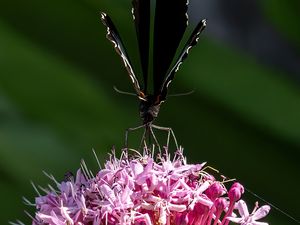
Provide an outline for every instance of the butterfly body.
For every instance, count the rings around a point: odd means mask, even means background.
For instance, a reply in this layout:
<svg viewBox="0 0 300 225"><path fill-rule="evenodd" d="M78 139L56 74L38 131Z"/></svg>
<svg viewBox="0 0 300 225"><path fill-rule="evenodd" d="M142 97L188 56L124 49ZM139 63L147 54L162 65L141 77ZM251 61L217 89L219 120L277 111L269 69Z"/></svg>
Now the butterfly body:
<svg viewBox="0 0 300 225"><path fill-rule="evenodd" d="M162 102L159 101L159 98L153 95L149 95L144 99L146 100L141 100L140 103L139 108L140 116L143 122L143 124L147 124L152 123L152 121L156 118L157 118L160 108Z"/></svg>
<svg viewBox="0 0 300 225"><path fill-rule="evenodd" d="M156 0L155 9L155 19L153 39L153 80L153 93L148 94L147 90L148 86L149 50L150 42L150 7L150 0L132 0L133 9L132 12L135 24L139 48L141 65L143 76L143 87L141 87L138 77L136 76L128 55L117 30L109 16L105 13L101 13L101 19L107 30L107 39L113 44L115 51L119 54L128 73L131 82L140 101L139 109L139 113L144 125L147 124L152 124L153 120L157 118L161 105L166 99L169 86L182 63L187 57L191 48L197 44L199 39L200 34L204 29L206 25L206 20L200 21L194 30L178 57L173 66L171 64L173 60L180 42L188 24L187 8L188 4L188 0L173 0L171 4L165 0Z"/></svg>

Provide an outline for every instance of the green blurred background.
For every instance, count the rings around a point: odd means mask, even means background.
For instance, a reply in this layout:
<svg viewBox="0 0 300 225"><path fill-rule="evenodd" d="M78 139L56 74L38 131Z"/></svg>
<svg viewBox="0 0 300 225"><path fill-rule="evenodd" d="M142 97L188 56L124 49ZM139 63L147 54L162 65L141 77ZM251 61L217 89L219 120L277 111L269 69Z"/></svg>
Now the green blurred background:
<svg viewBox="0 0 300 225"><path fill-rule="evenodd" d="M67 171L77 171L81 157L85 159L92 169L97 167L91 149L96 149L102 163L113 144L120 150L124 141L124 129L140 125L137 98L119 95L111 88L115 85L122 90L133 91L122 63L105 37L105 30L99 19L99 11L105 11L112 17L120 32L136 69L140 72L135 32L130 13L131 0L26 0L1 0L0 5L0 198L0 225L17 218L30 225L30 221L23 213L22 195L33 201L35 195L29 180L46 187L48 180L42 173L42 169L53 174L61 181ZM207 162L229 177L238 178L246 187L295 217L300 219L299 198L300 102L300 25L300 0L268 0L260 1L244 0L190 0L190 25L195 25L199 19L208 18L208 26L199 44L182 67L172 85L170 92L177 93L195 90L192 95L169 99L162 107L157 124L173 128L180 144L184 146L190 162ZM271 225L297 224L273 208L267 220ZM250 203L254 203L256 197L245 194Z"/></svg>

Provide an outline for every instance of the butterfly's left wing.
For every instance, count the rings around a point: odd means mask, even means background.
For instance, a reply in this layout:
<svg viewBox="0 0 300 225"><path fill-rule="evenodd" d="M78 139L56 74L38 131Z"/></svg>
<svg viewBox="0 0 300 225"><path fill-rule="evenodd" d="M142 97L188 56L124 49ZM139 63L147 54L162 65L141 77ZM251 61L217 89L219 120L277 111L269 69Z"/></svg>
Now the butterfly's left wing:
<svg viewBox="0 0 300 225"><path fill-rule="evenodd" d="M109 41L113 44L115 51L119 54L128 73L130 79L133 85L138 97L142 100L145 100L145 96L143 92L141 91L140 84L133 70L132 65L130 62L128 55L117 30L112 21L108 15L102 12L101 15L101 19L102 23L106 26L107 30L107 34L106 36Z"/></svg>
<svg viewBox="0 0 300 225"><path fill-rule="evenodd" d="M143 88L144 92L147 92L148 75L149 55L149 48L150 26L150 0L132 0L132 4L133 6L132 11L133 17L135 24L137 36L139 47L140 56L144 82Z"/></svg>
<svg viewBox="0 0 300 225"><path fill-rule="evenodd" d="M189 0L156 0L155 13L154 37L153 50L153 83L154 95L159 94L160 88L169 69L177 49L186 29L188 21L187 11L188 5Z"/></svg>
<svg viewBox="0 0 300 225"><path fill-rule="evenodd" d="M184 48L178 58L175 64L170 71L166 77L160 89L160 92L158 96L159 100L159 102L163 102L166 98L169 85L174 78L175 74L179 69L184 60L186 59L192 47L193 47L198 43L199 37L202 31L205 29L206 25L206 20L203 20L198 23L198 24L191 35Z"/></svg>

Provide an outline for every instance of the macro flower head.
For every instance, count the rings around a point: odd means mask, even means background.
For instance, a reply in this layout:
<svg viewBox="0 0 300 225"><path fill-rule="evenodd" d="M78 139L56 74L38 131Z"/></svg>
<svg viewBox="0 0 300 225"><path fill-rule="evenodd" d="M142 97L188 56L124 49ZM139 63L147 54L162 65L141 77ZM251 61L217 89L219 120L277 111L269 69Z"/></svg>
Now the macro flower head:
<svg viewBox="0 0 300 225"><path fill-rule="evenodd" d="M211 174L204 163L198 164L189 164L183 154L182 148L176 151L173 158L166 148L156 154L145 147L143 154L136 151L123 150L119 159L113 151L103 168L93 175L83 162L75 177L68 175L66 181L58 182L53 176L47 175L55 182L56 188L50 187L42 190L45 194L40 194L35 200L36 213L32 218L32 225L137 225L226 225L230 222L246 225L267 225L267 223L255 222L269 212L268 205L261 208L249 215L245 202L241 199L244 189L242 185L236 182L231 185L229 189L225 188L224 180L219 181ZM238 218L235 213L237 209L242 217Z"/></svg>

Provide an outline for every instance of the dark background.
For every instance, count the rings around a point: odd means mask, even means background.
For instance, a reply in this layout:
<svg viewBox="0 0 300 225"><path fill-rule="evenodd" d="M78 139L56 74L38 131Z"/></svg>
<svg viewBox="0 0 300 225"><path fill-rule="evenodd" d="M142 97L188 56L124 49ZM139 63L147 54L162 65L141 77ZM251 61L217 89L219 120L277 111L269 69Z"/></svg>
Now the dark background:
<svg viewBox="0 0 300 225"><path fill-rule="evenodd" d="M45 187L49 180L42 174L42 170L53 173L60 181L67 171L75 172L79 166L80 159L84 158L92 169L97 168L91 149L96 149L102 163L113 145L119 150L124 144L124 129L140 124L136 98L117 94L112 88L113 84L122 90L133 91L122 63L105 37L105 29L100 22L99 11L106 11L113 19L123 38L136 70L140 72L134 26L131 19L131 0L27 0L1 0L0 5L0 198L0 225L17 218L30 225L30 220L23 214L23 209L31 210L22 204L21 196L34 200L34 192L30 184L30 180ZM208 18L208 26L198 45L178 73L169 92L176 93L196 90L191 96L172 97L162 107L157 124L173 128L179 142L184 148L190 162L206 162L231 178L237 178L249 189L299 220L299 183L300 117L300 13L300 2L296 0L242 0L190 0L190 31L199 19ZM273 225L297 224L273 208L266 221ZM251 206L257 198L247 193L246 196Z"/></svg>

